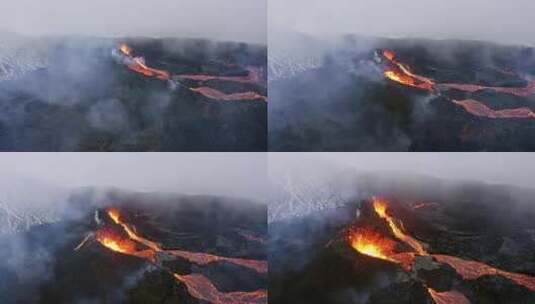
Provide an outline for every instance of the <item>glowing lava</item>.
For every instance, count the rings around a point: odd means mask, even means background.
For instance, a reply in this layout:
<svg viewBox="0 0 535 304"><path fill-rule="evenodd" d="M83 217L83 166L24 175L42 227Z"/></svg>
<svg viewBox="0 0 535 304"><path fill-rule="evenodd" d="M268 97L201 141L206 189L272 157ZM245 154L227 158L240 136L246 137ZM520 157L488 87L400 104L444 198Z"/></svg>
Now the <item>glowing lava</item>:
<svg viewBox="0 0 535 304"><path fill-rule="evenodd" d="M396 224L396 220L391 216L387 212L387 202L377 198L373 198L373 204L374 210L379 217L386 220L391 230L396 237L404 242L416 251L417 254L423 255L427 254L426 250L425 250L423 245L418 241L409 235L403 232L403 230Z"/></svg>
<svg viewBox="0 0 535 304"><path fill-rule="evenodd" d="M366 229L358 229L350 234L349 239L351 246L356 250L362 254L381 259L390 261L394 261L389 257L394 253L395 242L372 230Z"/></svg>
<svg viewBox="0 0 535 304"><path fill-rule="evenodd" d="M214 75L194 74L186 74L178 75L180 78L185 79L200 81L206 81L215 80L232 82L245 83L261 84L263 81L261 71L262 70L254 67L247 67L248 75L246 76L218 76Z"/></svg>
<svg viewBox="0 0 535 304"><path fill-rule="evenodd" d="M180 250L164 250L161 245L145 238L139 235L136 231L135 227L125 222L118 208L110 208L105 212L111 220L117 225L123 228L124 233L120 233L110 227L105 227L98 230L93 234L88 234L75 249L75 251L79 250L92 236L101 244L112 251L141 258L158 265L157 260L159 252L161 254L183 258L193 263L200 265L205 265L218 262L225 262L252 269L259 273L265 274L268 270L268 266L266 261L236 258L223 257L215 255L203 253L191 252ZM246 304L267 303L267 290L261 290L250 292L220 292L209 279L199 274L180 275L175 273L171 273L176 279L186 285L188 292L195 298L217 304ZM149 249L139 249L144 247Z"/></svg>
<svg viewBox="0 0 535 304"><path fill-rule="evenodd" d="M136 72L144 75L148 77L153 77L162 80L170 80L170 74L166 71L153 68L147 66L143 57L135 57L132 55L133 51L128 45L124 43L120 45L119 49L126 57L126 64L129 69Z"/></svg>
<svg viewBox="0 0 535 304"><path fill-rule="evenodd" d="M428 292L431 296L436 304L470 304L470 302L464 295L457 291L451 291L439 292L434 290L430 288L427 288Z"/></svg>
<svg viewBox="0 0 535 304"><path fill-rule="evenodd" d="M252 304L267 303L267 294L266 290L260 290L249 292L229 292L225 293L218 290L213 284L213 283L201 274L196 274L184 275L174 274L175 278L186 285L189 293L195 298L216 304Z"/></svg>
<svg viewBox="0 0 535 304"><path fill-rule="evenodd" d="M535 118L535 113L531 109L527 107L523 107L511 109L495 110L490 108L484 104L476 100L470 99L464 100L452 100L452 102L464 108L468 112L476 116L491 118L528 118L532 119Z"/></svg>
<svg viewBox="0 0 535 304"><path fill-rule="evenodd" d="M433 91L435 83L432 79L418 75L412 73L410 68L406 65L400 62L395 59L395 53L391 50L383 50L383 55L390 63L388 68L384 72L384 76L389 79L396 82L400 83L404 85L410 86L429 91Z"/></svg>

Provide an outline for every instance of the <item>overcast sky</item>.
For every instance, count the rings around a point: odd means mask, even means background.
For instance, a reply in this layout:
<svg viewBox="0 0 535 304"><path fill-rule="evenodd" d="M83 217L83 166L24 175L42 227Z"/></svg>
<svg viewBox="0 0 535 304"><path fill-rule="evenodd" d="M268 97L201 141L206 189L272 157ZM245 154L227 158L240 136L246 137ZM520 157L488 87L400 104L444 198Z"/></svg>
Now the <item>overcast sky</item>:
<svg viewBox="0 0 535 304"><path fill-rule="evenodd" d="M442 178L456 180L470 180L490 183L505 184L534 188L533 177L535 170L535 154L531 153L310 153L305 155L298 153L276 153L269 156L270 165L280 168L290 167L296 163L312 168L317 165L322 171L326 163L332 163L337 167L354 167L363 171L400 171L427 175Z"/></svg>
<svg viewBox="0 0 535 304"><path fill-rule="evenodd" d="M339 0L326 1L322 0L269 0L268 5L270 30L290 30L315 34L323 34L357 33L375 36L404 37L452 38L486 40L507 43L535 45L535 35L533 35L535 23L535 0L516 0L512 1L496 0Z"/></svg>
<svg viewBox="0 0 535 304"><path fill-rule="evenodd" d="M262 153L0 153L0 177L8 177L12 176L35 179L61 186L72 188L92 186L112 186L137 191L157 191L192 194L209 194L248 198L258 201L266 200L266 155Z"/></svg>
<svg viewBox="0 0 535 304"><path fill-rule="evenodd" d="M260 43L265 44L266 38L266 0L151 0L147 1L125 0L4 0L0 2L0 11L2 15L0 22L0 30L36 35L80 34L102 36L188 36Z"/></svg>

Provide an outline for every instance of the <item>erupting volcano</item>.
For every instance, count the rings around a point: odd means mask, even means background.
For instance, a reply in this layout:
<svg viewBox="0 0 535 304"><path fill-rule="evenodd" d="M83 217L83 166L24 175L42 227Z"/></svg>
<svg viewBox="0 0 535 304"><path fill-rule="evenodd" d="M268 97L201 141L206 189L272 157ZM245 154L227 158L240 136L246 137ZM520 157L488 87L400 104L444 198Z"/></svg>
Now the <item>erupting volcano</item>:
<svg viewBox="0 0 535 304"><path fill-rule="evenodd" d="M470 84L444 83L437 83L432 79L412 73L408 65L400 62L396 59L396 54L391 50L386 49L382 51L383 58L387 60L388 64L384 72L384 76L389 79L404 85L414 87L432 92L437 92L442 93L442 91L451 90L473 93L486 90L498 93L508 94L525 97L535 94L535 80L527 80L527 87L495 87ZM493 110L481 102L476 100L470 99L460 101L451 99L452 103L459 105L469 113L477 116L495 119L498 118L535 118L535 114L530 108L526 107L496 110Z"/></svg>
<svg viewBox="0 0 535 304"><path fill-rule="evenodd" d="M399 253L395 252L395 241L391 240L384 236L365 227L350 230L348 238L350 246L360 253L366 255L376 258L396 263L401 264L407 272L415 268L411 264L415 263L416 257L428 256L433 258L436 262L446 264L450 266L465 280L475 280L484 276L501 276L506 278L523 287L535 292L535 276L531 276L524 274L510 272L498 269L481 262L468 260L449 255L429 253L425 250L425 245L404 231L401 220L394 217L387 201L383 199L373 198L371 203L373 210L378 217L386 221L390 232L401 242L411 247L414 253L405 253L401 256L405 259L399 259ZM468 299L461 293L455 290L439 292L428 287L428 292L434 300L436 304L459 303L470 303ZM426 284L424 278L421 283Z"/></svg>
<svg viewBox="0 0 535 304"><path fill-rule="evenodd" d="M111 222L98 230L94 234L94 239L103 246L111 251L144 259L172 275L180 283L184 284L192 297L216 304L240 304L267 303L267 290L260 290L249 292L220 292L208 278L200 274L180 274L164 266L163 262L172 259L183 259L200 266L224 262L247 268L261 274L267 274L267 261L223 257L211 254L172 249L163 249L162 245L146 238L136 231L134 226L126 222L123 215L118 208L108 208L105 214ZM77 251L88 242L87 237L74 249Z"/></svg>
<svg viewBox="0 0 535 304"><path fill-rule="evenodd" d="M133 71L148 77L156 78L161 80L170 82L172 87L180 86L189 89L190 91L198 93L210 99L226 101L255 100L267 101L267 97L260 94L254 91L250 91L233 93L226 93L210 87L205 86L193 87L187 86L177 80L171 79L171 72L150 67L146 65L144 57L137 57L133 55L133 49L125 43L121 43L118 49L125 59L123 61L128 68ZM248 84L263 85L263 79L261 75L261 70L255 67L247 67L248 76L223 76L200 74L181 74L175 75L175 79L199 81L201 82L212 81L234 82Z"/></svg>

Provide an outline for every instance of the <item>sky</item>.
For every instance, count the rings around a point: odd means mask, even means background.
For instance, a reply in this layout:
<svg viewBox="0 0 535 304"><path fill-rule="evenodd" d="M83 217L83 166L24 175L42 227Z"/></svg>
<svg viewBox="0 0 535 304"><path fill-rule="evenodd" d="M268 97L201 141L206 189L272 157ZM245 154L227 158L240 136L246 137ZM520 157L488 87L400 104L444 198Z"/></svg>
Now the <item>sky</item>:
<svg viewBox="0 0 535 304"><path fill-rule="evenodd" d="M0 153L0 179L13 177L32 179L67 188L74 188L93 186L112 186L134 191L151 192L156 191L174 193L219 195L244 198L250 199L259 202L264 200L266 196L266 155L262 153Z"/></svg>
<svg viewBox="0 0 535 304"><path fill-rule="evenodd" d="M477 181L495 184L505 184L531 188L535 188L533 181L533 174L535 170L535 154L530 153L418 153L310 153L306 155L295 153L279 153L270 155L269 160L270 164L279 168L291 167L295 163L299 163L303 166L312 167L318 166L318 175L325 168L325 164L331 163L336 167L354 167L361 171L371 172L384 171L397 171L427 175L450 180Z"/></svg>
<svg viewBox="0 0 535 304"><path fill-rule="evenodd" d="M166 36L210 38L214 39L250 42L262 44L266 44L266 0L152 0L148 1L116 0L93 0L89 1L79 0L19 0L15 1L0 1L0 11L2 15L0 22L0 31L6 31L29 35L61 35L78 34L94 36L144 36L157 37Z"/></svg>
<svg viewBox="0 0 535 304"><path fill-rule="evenodd" d="M374 36L395 37L418 37L442 39L467 39L484 40L507 44L520 44L535 45L535 38L533 34L535 22L533 15L535 11L535 0L516 0L512 1L496 0L360 0L333 0L329 1L319 0L270 0L268 5L269 19L268 24L270 33L277 31L296 31L316 35L332 35L352 33Z"/></svg>

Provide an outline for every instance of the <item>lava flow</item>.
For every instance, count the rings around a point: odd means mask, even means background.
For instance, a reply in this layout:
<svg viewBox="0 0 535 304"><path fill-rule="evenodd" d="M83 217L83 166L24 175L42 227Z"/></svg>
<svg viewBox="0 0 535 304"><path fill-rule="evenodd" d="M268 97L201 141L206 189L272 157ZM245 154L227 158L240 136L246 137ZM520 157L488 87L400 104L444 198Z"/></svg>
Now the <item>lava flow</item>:
<svg viewBox="0 0 535 304"><path fill-rule="evenodd" d="M171 75L168 71L152 68L147 66L143 57L137 57L133 55L133 51L131 47L124 43L119 46L119 50L124 58L123 61L129 69L133 71L148 77L153 77L165 81L169 81L176 86L177 82L171 79ZM228 101L247 100L258 100L267 101L267 97L252 91L233 93L228 94L212 88L203 86L195 88L185 86L180 84L191 91L202 95L211 99ZM262 81L260 70L253 67L248 67L247 69L249 73L247 76L222 76L186 74L182 75L177 75L178 78L200 81L215 80L230 81L244 83L261 83Z"/></svg>
<svg viewBox="0 0 535 304"><path fill-rule="evenodd" d="M221 76L201 74L182 74L177 76L181 78L186 79L200 81L206 81L215 80L232 82L245 83L260 84L263 82L263 78L261 74L261 70L257 68L253 67L247 67L248 75L246 76Z"/></svg>
<svg viewBox="0 0 535 304"><path fill-rule="evenodd" d="M490 108L484 104L476 100L470 99L464 100L452 100L452 102L464 108L468 112L474 115L482 117L493 118L535 118L535 113L531 109L527 107L523 107L511 109L495 110Z"/></svg>
<svg viewBox="0 0 535 304"><path fill-rule="evenodd" d="M83 240L75 249L75 251L79 250L93 236L95 240L105 247L115 252L144 259L154 264L159 265L158 261L159 255L173 256L182 258L199 265L205 265L218 262L225 262L248 268L263 274L267 273L267 262L255 260L236 258L223 257L215 255L203 253L191 252L180 250L164 250L160 244L143 237L137 233L135 227L125 222L121 213L117 208L109 208L106 213L114 224L121 226L124 232L120 233L111 227L106 226L87 236ZM267 303L267 291L261 290L250 292L220 292L209 279L199 274L182 275L170 272L176 279L186 285L188 291L193 297L216 304Z"/></svg>
<svg viewBox="0 0 535 304"><path fill-rule="evenodd" d="M524 97L535 94L535 81L530 81L526 87L495 87L470 84L442 83L436 83L433 79L412 73L410 68L406 64L399 62L396 58L396 54L391 50L385 49L382 53L384 58L390 63L384 72L384 76L391 80L405 85L430 91L446 89L453 89L471 93L483 90L491 90L497 93L509 94ZM535 113L529 107L522 107L510 109L494 110L479 101L470 99L464 100L450 100L455 104L460 106L471 114L476 116L496 119L499 118L535 118Z"/></svg>
<svg viewBox="0 0 535 304"><path fill-rule="evenodd" d="M429 91L433 91L435 85L434 81L428 78L412 73L408 66L396 60L394 52L390 50L387 49L383 50L383 55L390 63L388 68L384 72L384 76L389 79L396 82L406 85L418 88Z"/></svg>
<svg viewBox="0 0 535 304"><path fill-rule="evenodd" d="M470 302L464 295L459 292L454 290L450 291L440 292L434 290L430 288L427 288L428 292L431 296L436 304L470 304Z"/></svg>
<svg viewBox="0 0 535 304"><path fill-rule="evenodd" d="M519 273L515 273L502 270L495 268L481 262L465 260L457 257L440 254L432 254L428 253L423 244L403 231L401 221L396 220L390 212L387 201L383 199L373 198L372 203L375 214L386 221L390 230L396 238L412 248L413 252L395 253L396 242L386 237L375 231L365 228L360 228L350 231L348 237L349 245L360 253L365 255L399 264L407 271L410 271L417 255L433 257L437 262L451 266L464 280L474 280L486 275L498 275L506 278L530 290L535 291L535 277ZM470 303L465 296L456 291L438 292L428 287L429 294L437 304L464 303ZM398 226L398 221L401 226Z"/></svg>
<svg viewBox="0 0 535 304"><path fill-rule="evenodd" d="M254 304L267 303L267 293L265 290L261 290L249 292L231 292L223 293L218 290L209 279L200 274L180 275L174 273L174 277L181 282L185 284L188 291L192 296L200 300L208 301L208 302L216 304Z"/></svg>
<svg viewBox="0 0 535 304"><path fill-rule="evenodd" d="M133 51L128 45L124 43L120 45L120 50L126 58L125 63L128 68L136 72L144 75L148 77L154 77L161 80L170 80L170 74L166 71L153 68L147 66L143 57L133 57Z"/></svg>

